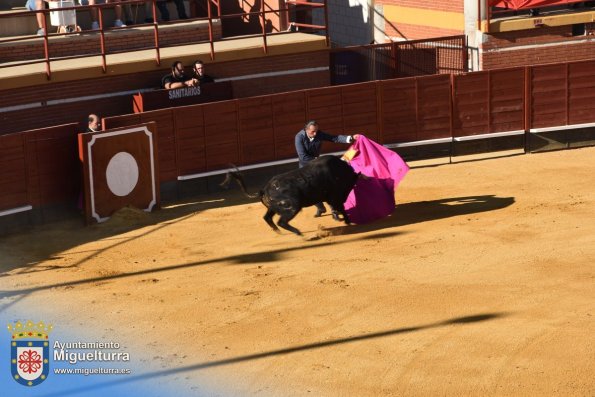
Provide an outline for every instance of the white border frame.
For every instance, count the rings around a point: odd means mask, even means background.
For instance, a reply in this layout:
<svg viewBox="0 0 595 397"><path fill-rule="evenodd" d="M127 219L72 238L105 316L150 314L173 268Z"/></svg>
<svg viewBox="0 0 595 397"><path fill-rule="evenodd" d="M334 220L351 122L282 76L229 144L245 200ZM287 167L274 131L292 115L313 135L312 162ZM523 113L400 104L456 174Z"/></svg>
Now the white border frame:
<svg viewBox="0 0 595 397"><path fill-rule="evenodd" d="M32 205L24 205L26 206L16 207L11 209L0 211L0 217L18 213L32 210L33 209Z"/></svg>
<svg viewBox="0 0 595 397"><path fill-rule="evenodd" d="M92 151L92 147L98 139L137 132L143 132L149 137L150 157L151 178L152 192L153 198L146 209L143 210L146 212L150 212L157 202L156 197L155 174L154 154L153 137L153 133L145 126L142 126L110 132L100 133L93 135L91 139L87 144L87 149L89 169L90 196L91 204L91 216L96 219L99 224L109 219L111 217L100 217L95 208L95 198L93 174Z"/></svg>
<svg viewBox="0 0 595 397"><path fill-rule="evenodd" d="M554 127L534 128L529 130L530 133L534 133L551 132L556 131L567 130L583 128L590 128L595 127L595 123L585 123L583 124L579 124L560 126Z"/></svg>

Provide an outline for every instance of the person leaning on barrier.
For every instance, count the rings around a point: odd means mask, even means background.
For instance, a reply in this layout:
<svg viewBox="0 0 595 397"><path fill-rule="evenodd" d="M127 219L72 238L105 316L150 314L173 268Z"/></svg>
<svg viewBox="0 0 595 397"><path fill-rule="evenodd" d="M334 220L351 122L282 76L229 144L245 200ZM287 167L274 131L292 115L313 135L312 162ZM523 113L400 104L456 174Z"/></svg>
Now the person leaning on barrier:
<svg viewBox="0 0 595 397"><path fill-rule="evenodd" d="M198 80L194 78L186 76L183 65L180 61L175 61L172 65L170 74L168 74L162 78L162 88L167 89L171 89L187 87L193 87L198 85Z"/></svg>
<svg viewBox="0 0 595 397"><path fill-rule="evenodd" d="M101 130L100 120L99 117L95 114L89 114L88 119L88 126L85 132L97 132Z"/></svg>
<svg viewBox="0 0 595 397"><path fill-rule="evenodd" d="M214 79L210 76L204 73L205 69L205 66L202 60L196 60L193 64L193 69L194 75L196 80L198 80L198 84L210 83L214 83Z"/></svg>
<svg viewBox="0 0 595 397"><path fill-rule="evenodd" d="M332 135L319 130L318 123L313 120L308 122L307 122L303 129L296 134L295 139L295 145L299 160L299 166L300 168L320 156L321 146L323 141L328 141L338 143L345 143L349 144L358 139L359 134L351 135ZM318 208L315 217L320 216L327 211L323 203L318 203L314 205Z"/></svg>

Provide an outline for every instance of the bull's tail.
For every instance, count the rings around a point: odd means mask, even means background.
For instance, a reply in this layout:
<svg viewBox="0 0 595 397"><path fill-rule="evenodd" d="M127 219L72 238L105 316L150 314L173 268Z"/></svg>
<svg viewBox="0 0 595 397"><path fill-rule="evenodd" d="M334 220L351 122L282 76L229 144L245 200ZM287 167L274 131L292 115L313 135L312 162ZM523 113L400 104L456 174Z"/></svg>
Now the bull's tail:
<svg viewBox="0 0 595 397"><path fill-rule="evenodd" d="M261 198L261 192L255 194L251 194L247 191L243 177L238 169L234 165L234 169L227 172L225 180L219 185L223 187L228 186L232 179L236 180L242 191L247 197L252 198Z"/></svg>

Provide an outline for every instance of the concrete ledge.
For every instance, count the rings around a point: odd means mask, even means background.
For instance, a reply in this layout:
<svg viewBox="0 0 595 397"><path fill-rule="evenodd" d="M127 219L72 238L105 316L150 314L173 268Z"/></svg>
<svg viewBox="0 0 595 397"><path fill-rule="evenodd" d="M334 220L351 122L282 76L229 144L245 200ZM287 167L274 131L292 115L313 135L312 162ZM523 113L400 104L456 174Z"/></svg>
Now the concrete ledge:
<svg viewBox="0 0 595 397"><path fill-rule="evenodd" d="M0 86L4 89L14 89L53 83L88 79L116 75L165 70L174 60L179 60L185 64L189 64L196 59L202 59L206 62L216 62L241 60L286 54L294 54L328 49L325 37L316 35L296 32L297 33L278 34L267 36L268 46L268 53L264 54L262 37L239 38L215 42L215 59L210 61L210 43L184 45L160 49L160 64L156 64L156 50L142 50L106 55L107 71L103 73L101 56L91 56L74 60L59 60L51 62L51 81L46 77L45 63L0 68Z"/></svg>
<svg viewBox="0 0 595 397"><path fill-rule="evenodd" d="M495 20L491 20L488 26L488 21L482 21L481 26L481 31L485 33L497 33L532 29L536 29L547 26L560 26L571 25L581 23L591 23L595 21L595 11L582 11L584 12L567 13L552 15L546 14L534 17L512 17L508 19Z"/></svg>

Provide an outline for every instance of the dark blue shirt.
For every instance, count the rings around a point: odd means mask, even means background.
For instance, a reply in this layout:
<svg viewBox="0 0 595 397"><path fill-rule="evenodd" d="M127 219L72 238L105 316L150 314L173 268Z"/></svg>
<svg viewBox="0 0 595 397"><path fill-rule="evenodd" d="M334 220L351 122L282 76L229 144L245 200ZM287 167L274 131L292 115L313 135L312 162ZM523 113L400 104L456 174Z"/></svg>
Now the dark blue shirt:
<svg viewBox="0 0 595 397"><path fill-rule="evenodd" d="M328 134L320 130L318 130L316 135L312 141L308 136L303 128L295 137L295 145L299 160L299 166L302 167L307 163L319 157L322 143L322 141L328 141L338 143L351 143L353 137L345 135L334 135Z"/></svg>

